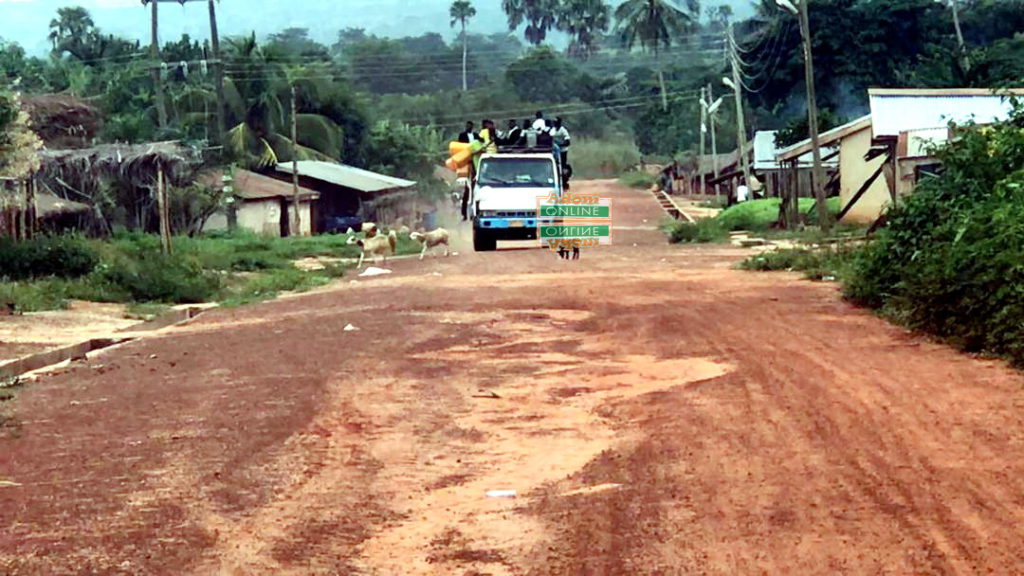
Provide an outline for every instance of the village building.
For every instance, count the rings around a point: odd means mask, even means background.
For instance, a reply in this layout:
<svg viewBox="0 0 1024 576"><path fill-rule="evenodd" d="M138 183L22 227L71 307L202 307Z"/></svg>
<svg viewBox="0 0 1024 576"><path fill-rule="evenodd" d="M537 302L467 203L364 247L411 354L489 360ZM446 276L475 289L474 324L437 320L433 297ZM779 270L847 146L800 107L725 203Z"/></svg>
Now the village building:
<svg viewBox="0 0 1024 576"><path fill-rule="evenodd" d="M226 230L233 226L262 235L274 237L284 237L292 235L292 223L295 213L295 196L292 184L247 170L237 169L228 177L219 172L214 173L203 180L212 186L226 186L225 192L230 194L233 200L227 210L217 213L206 222L204 231ZM310 236L313 231L312 206L320 197L317 192L299 187L299 207L300 235Z"/></svg>
<svg viewBox="0 0 1024 576"><path fill-rule="evenodd" d="M367 221L394 223L400 217L416 218L422 215L423 207L418 205L415 192L416 182L389 176L338 163L319 161L299 161L296 166L300 186L319 195L312 205L313 233L343 231L353 223ZM293 171L291 162L277 165L276 170L267 175L291 184Z"/></svg>
<svg viewBox="0 0 1024 576"><path fill-rule="evenodd" d="M985 124L1007 118L1011 109L1007 95L1024 95L1024 90L994 92L988 89L870 89L869 94L871 113L819 135L821 147L837 147L839 160L839 195L842 207L839 216L840 221L869 224L878 221L899 199L913 192L921 178L938 171L938 164L932 153L933 148L950 139L950 125L972 122ZM809 139L778 152L776 158L780 163L790 162L813 149ZM810 190L809 183L800 182L800 194Z"/></svg>

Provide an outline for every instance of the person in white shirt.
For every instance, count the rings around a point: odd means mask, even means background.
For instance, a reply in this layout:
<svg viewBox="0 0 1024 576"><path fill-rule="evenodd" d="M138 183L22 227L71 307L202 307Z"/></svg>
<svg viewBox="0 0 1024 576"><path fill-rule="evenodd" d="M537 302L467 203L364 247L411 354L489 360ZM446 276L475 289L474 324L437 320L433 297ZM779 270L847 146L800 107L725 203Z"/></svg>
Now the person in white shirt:
<svg viewBox="0 0 1024 576"><path fill-rule="evenodd" d="M737 203L742 203L748 201L750 198L750 191L745 181L741 181L737 188L736 195L736 199Z"/></svg>
<svg viewBox="0 0 1024 576"><path fill-rule="evenodd" d="M544 133L548 132L548 128L547 123L544 118L542 111L537 111L535 116L536 118L532 125L533 130L539 133Z"/></svg>
<svg viewBox="0 0 1024 576"><path fill-rule="evenodd" d="M559 159L563 178L562 185L566 187L569 173L568 166L568 149L571 144L571 138L569 132L565 127L561 118L557 116L550 131L553 141L557 148L560 157Z"/></svg>

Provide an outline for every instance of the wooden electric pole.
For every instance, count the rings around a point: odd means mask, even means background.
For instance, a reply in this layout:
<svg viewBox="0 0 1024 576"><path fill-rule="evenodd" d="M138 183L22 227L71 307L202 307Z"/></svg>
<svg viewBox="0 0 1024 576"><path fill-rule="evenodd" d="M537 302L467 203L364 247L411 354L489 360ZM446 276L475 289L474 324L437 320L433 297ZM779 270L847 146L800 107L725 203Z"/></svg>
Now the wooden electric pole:
<svg viewBox="0 0 1024 576"><path fill-rule="evenodd" d="M821 230L828 231L832 228L831 216L827 206L824 186L825 182L824 170L822 165L816 97L811 38L809 19L808 0L801 0L798 5L801 34L803 38L809 131L812 144L813 167L812 184Z"/></svg>
<svg viewBox="0 0 1024 576"><path fill-rule="evenodd" d="M291 85L291 130L292 152L292 162L293 204L292 236L301 236L300 199L299 179L297 166L298 158L297 131L297 95L295 86Z"/></svg>
<svg viewBox="0 0 1024 576"><path fill-rule="evenodd" d="M167 110L165 105L161 74L161 64L158 31L158 6L159 2L155 0L150 0L151 6L151 46L152 68L152 78L154 85L155 102L158 116L158 124L161 129L166 128L168 123Z"/></svg>
<svg viewBox="0 0 1024 576"><path fill-rule="evenodd" d="M215 5L215 0L208 0L211 41L215 87L217 102L217 110L216 114L218 133L218 141L222 146L225 142L227 129L224 88L224 68L221 57L218 28Z"/></svg>
<svg viewBox="0 0 1024 576"><path fill-rule="evenodd" d="M707 94L706 88L702 87L700 98L700 136L698 169L700 170L700 195L706 195L706 180L704 166L706 151L705 145L707 130L708 109Z"/></svg>
<svg viewBox="0 0 1024 576"><path fill-rule="evenodd" d="M713 110L709 109L709 124L711 136L711 152L713 173L716 183L719 175L719 169L717 153L716 130L716 126L717 110ZM707 89L707 99L710 107L716 103L713 95L713 84L709 82ZM720 197L720 188L717 182L714 187L716 198Z"/></svg>
<svg viewBox="0 0 1024 576"><path fill-rule="evenodd" d="M730 50L730 59L732 71L732 81L735 98L737 118L737 150L744 177L744 185L750 187L751 177L751 171L746 151L746 131L742 93L743 86L740 75L739 57L737 53L737 46L733 27L730 22L728 30Z"/></svg>

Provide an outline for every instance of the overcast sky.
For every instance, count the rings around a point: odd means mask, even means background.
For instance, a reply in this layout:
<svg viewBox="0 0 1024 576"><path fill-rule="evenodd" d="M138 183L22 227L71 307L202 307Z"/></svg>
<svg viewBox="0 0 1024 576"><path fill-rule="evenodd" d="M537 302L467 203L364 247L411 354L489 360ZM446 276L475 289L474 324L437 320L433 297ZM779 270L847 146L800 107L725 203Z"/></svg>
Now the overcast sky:
<svg viewBox="0 0 1024 576"><path fill-rule="evenodd" d="M255 31L260 37L287 27L307 27L318 41L332 43L338 30L348 27L361 27L376 35L389 36L418 35L432 30L452 35L448 14L449 0L221 0L218 10L222 36L238 35ZM48 25L59 6L81 5L90 11L96 24L105 32L148 41L148 10L137 0L0 0L0 38L22 44L28 51L39 54L47 50ZM173 3L161 3L161 40L174 40L187 33L194 38L203 39L208 36L206 1L191 1L184 6ZM500 32L506 29L505 17L500 8L501 0L474 0L479 14L471 26L479 32ZM704 5L731 4L741 18L751 13L751 0L705 0Z"/></svg>

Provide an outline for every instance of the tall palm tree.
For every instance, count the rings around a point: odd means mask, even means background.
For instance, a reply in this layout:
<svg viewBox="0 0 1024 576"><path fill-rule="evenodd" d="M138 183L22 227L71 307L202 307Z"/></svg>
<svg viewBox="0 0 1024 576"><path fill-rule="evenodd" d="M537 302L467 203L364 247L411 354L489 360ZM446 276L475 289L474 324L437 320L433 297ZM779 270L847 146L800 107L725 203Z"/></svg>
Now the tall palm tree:
<svg viewBox="0 0 1024 576"><path fill-rule="evenodd" d="M599 50L601 38L608 29L611 15L609 5L603 0L568 0L561 7L557 24L557 28L566 32L572 37L567 51L570 56L583 60L587 59Z"/></svg>
<svg viewBox="0 0 1024 576"><path fill-rule="evenodd" d="M669 48L682 36L691 30L698 20L699 8L699 0L685 0L685 11L675 6L671 0L627 0L616 9L617 29L626 48L631 49L638 43L643 50L653 52L658 60L660 51L665 48ZM658 73L663 110L667 110L668 103L663 70L659 64Z"/></svg>
<svg viewBox="0 0 1024 576"><path fill-rule="evenodd" d="M468 90L467 71L468 45L468 38L466 30L468 21L476 16L477 12L470 0L455 0L450 7L451 25L454 28L457 24L461 24L461 33L463 46L462 65L462 83L464 92Z"/></svg>
<svg viewBox="0 0 1024 576"><path fill-rule="evenodd" d="M304 67L289 66L286 58L258 45L254 36L237 39L229 39L226 57L233 71L232 77L225 79L226 114L231 126L227 134L227 146L231 153L251 168L264 168L293 158L329 160L339 158L342 151L342 130L337 124L322 114L315 113L318 102L322 101L331 89L329 70L315 64ZM296 113L295 118L298 128L298 145L293 156L290 138L286 135L291 122L290 107L285 104L291 99L291 86L297 87L303 109L314 111Z"/></svg>

